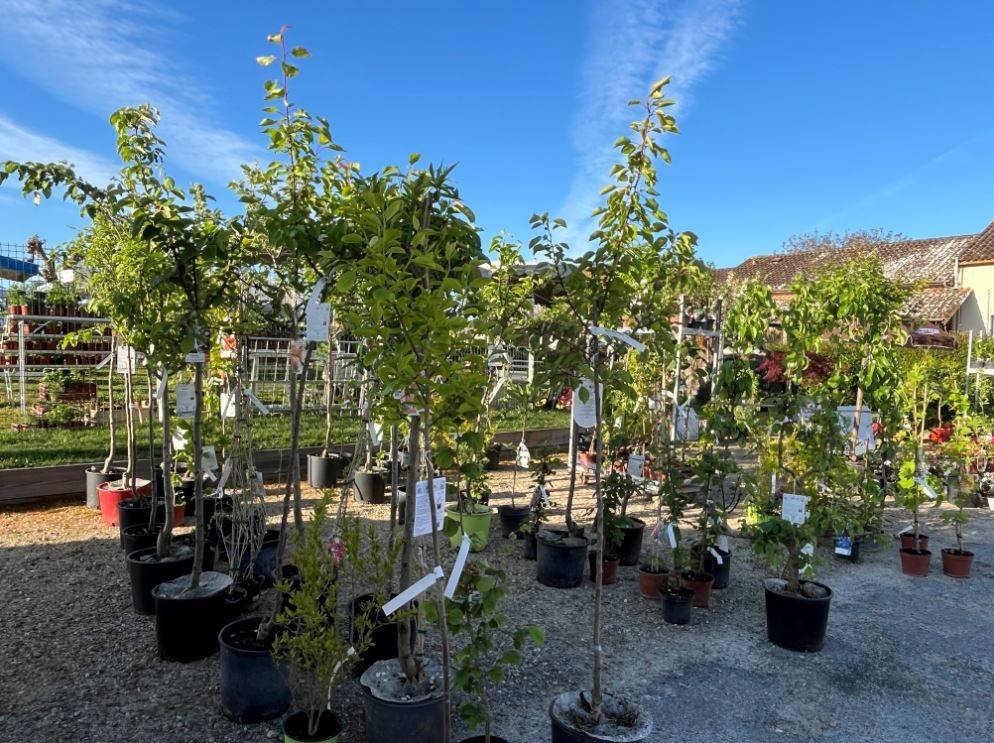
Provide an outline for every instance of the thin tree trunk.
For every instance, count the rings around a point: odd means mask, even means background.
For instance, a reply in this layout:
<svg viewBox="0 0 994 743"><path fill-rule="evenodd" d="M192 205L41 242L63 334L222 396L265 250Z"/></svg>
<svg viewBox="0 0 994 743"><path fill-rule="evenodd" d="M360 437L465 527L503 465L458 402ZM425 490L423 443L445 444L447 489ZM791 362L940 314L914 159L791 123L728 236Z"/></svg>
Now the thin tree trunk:
<svg viewBox="0 0 994 743"><path fill-rule="evenodd" d="M174 497L171 478L172 468L172 461L168 372L163 368L164 393L161 405L162 461L164 512L165 521L162 529L157 539L157 557L163 560L171 550L171 536L174 525L173 516Z"/></svg>
<svg viewBox="0 0 994 743"><path fill-rule="evenodd" d="M329 325L328 340L328 350L325 365L325 377L326 381L325 394L325 403L326 413L324 443L321 457L327 457L330 449L333 419L334 391L334 362L335 354L334 347L335 343L333 326L335 321L333 316Z"/></svg>
<svg viewBox="0 0 994 743"><path fill-rule="evenodd" d="M133 416L133 404L134 400L131 381L132 376L130 372L124 375L125 411L126 435L126 481L134 496L135 482L135 434ZM127 368L130 369L130 352Z"/></svg>
<svg viewBox="0 0 994 743"><path fill-rule="evenodd" d="M575 535L575 529L572 517L572 511L575 491L576 479L577 455L577 427L571 416L570 433L569 476L570 476L565 517L565 522L568 530L571 535Z"/></svg>
<svg viewBox="0 0 994 743"><path fill-rule="evenodd" d="M600 392L600 353L595 339L593 371L593 389L595 409L596 452L595 487L597 532L596 539L594 615L593 622L593 684L591 704L591 715L595 721L599 721L601 717L603 696L602 681L603 651L601 645L601 609L603 590L604 524L603 499L601 489L601 474L603 457L602 430L602 404Z"/></svg>
<svg viewBox="0 0 994 743"><path fill-rule="evenodd" d="M294 521L297 532L303 534L304 528L301 500L299 438L300 418L303 396L306 386L306 375L313 349L308 342L302 362L300 373L301 379L299 385L295 384L294 373L291 369L291 413L290 480L292 484L293 498Z"/></svg>
<svg viewBox="0 0 994 743"><path fill-rule="evenodd" d="M116 448L116 426L114 416L114 385L115 363L116 345L114 336L112 334L111 339L111 359L108 365L108 416L109 438L109 449L108 454L104 462L102 472L104 474L110 474L112 470L112 466Z"/></svg>
<svg viewBox="0 0 994 743"><path fill-rule="evenodd" d="M194 449L193 456L195 511L195 541L194 560L191 573L190 588L198 587L202 570L205 545L204 522L202 455L202 420L203 398L203 362L195 362L194 367L194 379L195 401L193 428L193 441Z"/></svg>
<svg viewBox="0 0 994 743"><path fill-rule="evenodd" d="M395 424L391 426L390 437L391 477L391 495L387 554L392 555L395 541L395 531L397 523L398 509L398 485L399 475L398 426ZM390 588L393 586L393 573L391 569Z"/></svg>
<svg viewBox="0 0 994 743"><path fill-rule="evenodd" d="M146 362L147 399L148 417L147 435L148 441L149 469L151 482L151 511L148 529L153 530L157 506L158 492L157 479L155 475L154 448L154 416L153 411L154 397L151 368Z"/></svg>
<svg viewBox="0 0 994 743"><path fill-rule="evenodd" d="M401 563L399 591L403 593L412 583L412 566L414 542L413 532L415 513L417 473L419 453L420 416L416 414L411 417L409 439L409 453L410 459L407 478L407 493ZM401 670L408 680L415 680L420 675L420 668L411 651L412 625L410 616L398 623L398 658ZM444 612L439 620L444 624Z"/></svg>

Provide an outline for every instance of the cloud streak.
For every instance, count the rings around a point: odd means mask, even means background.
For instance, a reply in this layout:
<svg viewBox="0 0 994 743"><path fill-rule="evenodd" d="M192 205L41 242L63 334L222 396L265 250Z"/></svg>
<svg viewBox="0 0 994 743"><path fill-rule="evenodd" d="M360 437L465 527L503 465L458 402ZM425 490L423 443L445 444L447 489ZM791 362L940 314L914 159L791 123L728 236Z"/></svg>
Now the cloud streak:
<svg viewBox="0 0 994 743"><path fill-rule="evenodd" d="M73 164L80 175L93 183L103 184L110 180L116 171L114 163L89 151L68 145L60 141L28 130L0 114L0 160L31 161L45 162L56 161L67 161Z"/></svg>
<svg viewBox="0 0 994 743"><path fill-rule="evenodd" d="M108 0L45 0L0 0L8 31L0 53L8 64L75 108L105 117L118 107L148 102L162 111L161 136L168 142L170 159L192 175L212 183L224 183L240 174L239 164L252 160L257 153L255 146L236 133L215 124L210 96L182 64L159 50L168 45L161 32L183 20L165 5L155 6L141 2L119 3Z"/></svg>
<svg viewBox="0 0 994 743"><path fill-rule="evenodd" d="M597 203L599 190L607 181L610 168L616 159L611 143L624 132L629 119L627 101L644 95L653 81L665 75L673 76L667 95L677 100L677 110L686 110L694 88L720 61L723 46L738 24L741 8L739 0L685 0L681 2L654 0L618 0L593 4L590 28L592 42L591 53L582 71L581 97L573 131L573 142L577 155L577 166L562 213L571 226L566 236L576 244L585 243L592 228L590 214Z"/></svg>

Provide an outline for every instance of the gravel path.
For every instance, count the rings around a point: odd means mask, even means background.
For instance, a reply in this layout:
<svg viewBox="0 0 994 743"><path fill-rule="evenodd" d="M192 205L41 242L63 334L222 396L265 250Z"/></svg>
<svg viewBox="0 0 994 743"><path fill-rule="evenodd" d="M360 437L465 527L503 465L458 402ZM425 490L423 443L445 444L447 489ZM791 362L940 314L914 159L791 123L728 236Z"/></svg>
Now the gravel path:
<svg viewBox="0 0 994 743"><path fill-rule="evenodd" d="M966 538L976 557L971 580L957 581L941 575L939 549L952 543L952 536L932 512L925 518L934 551L931 576L922 580L901 575L896 545L868 554L859 566L837 561L827 553L819 578L834 589L828 640L822 652L806 656L777 648L766 642L761 570L742 539L733 540L732 586L714 594L710 610L695 610L689 627L666 626L657 603L641 599L635 590L636 568L620 568L618 584L605 587L604 622L606 686L644 702L656 719L652 741L994 740L994 534L994 512L972 510ZM243 727L229 722L218 713L218 657L186 665L161 662L156 653L153 618L134 615L116 531L100 526L97 514L75 503L43 508L11 507L0 514L0 740L91 741L266 741L280 738L278 723ZM484 555L507 570L513 585L504 609L513 623L534 623L547 628L548 644L532 652L497 691L496 730L514 743L549 740L547 706L556 693L589 684L591 587L556 591L534 581L535 565L520 558L520 544L494 541ZM364 741L358 695L348 683L332 701L347 723L343 743ZM494 476L495 506L505 502L511 475L507 464ZM357 505L361 516L385 522L389 507ZM560 469L552 483L553 500L565 502L565 473ZM888 512L891 532L905 525L902 512ZM631 515L651 517L649 503L635 503ZM589 489L580 489L580 509L590 506Z"/></svg>

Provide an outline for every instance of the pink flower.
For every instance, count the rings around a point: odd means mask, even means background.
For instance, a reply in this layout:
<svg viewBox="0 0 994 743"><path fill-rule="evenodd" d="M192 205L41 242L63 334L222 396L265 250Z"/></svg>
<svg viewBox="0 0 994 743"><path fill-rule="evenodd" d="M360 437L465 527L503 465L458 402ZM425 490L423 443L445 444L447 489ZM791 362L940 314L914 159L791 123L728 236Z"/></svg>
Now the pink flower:
<svg viewBox="0 0 994 743"><path fill-rule="evenodd" d="M344 543L339 536L332 536L327 543L328 549L332 557L334 564L336 567L340 565L344 559L346 550Z"/></svg>

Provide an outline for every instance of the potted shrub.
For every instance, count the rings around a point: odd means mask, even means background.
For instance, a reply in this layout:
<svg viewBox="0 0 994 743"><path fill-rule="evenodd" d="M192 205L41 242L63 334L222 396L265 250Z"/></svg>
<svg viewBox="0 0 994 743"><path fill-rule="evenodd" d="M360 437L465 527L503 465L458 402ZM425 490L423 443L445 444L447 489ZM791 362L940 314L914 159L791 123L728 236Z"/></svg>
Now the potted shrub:
<svg viewBox="0 0 994 743"><path fill-rule="evenodd" d="M473 560L465 565L450 605L456 610L446 610L445 619L450 635L463 639L462 648L454 654L453 661L455 668L454 691L461 692L468 697L458 705L458 713L472 731L482 726L483 734L464 738L461 743L508 743L505 739L493 734L492 698L494 685L502 683L507 666L519 665L524 659L522 654L529 642L539 645L544 644L544 631L537 626L525 626L513 629L507 627L507 617L500 612L500 604L507 594L504 572L491 567L483 560ZM432 603L426 607L429 621L437 625L440 619Z"/></svg>
<svg viewBox="0 0 994 743"><path fill-rule="evenodd" d="M547 481L553 470L552 459L543 446L529 464L534 486L527 520L519 528L517 533L524 541L524 548L523 555L526 560L535 560L537 547L536 535L542 529L542 525L548 521L548 509L552 504L549 500Z"/></svg>

